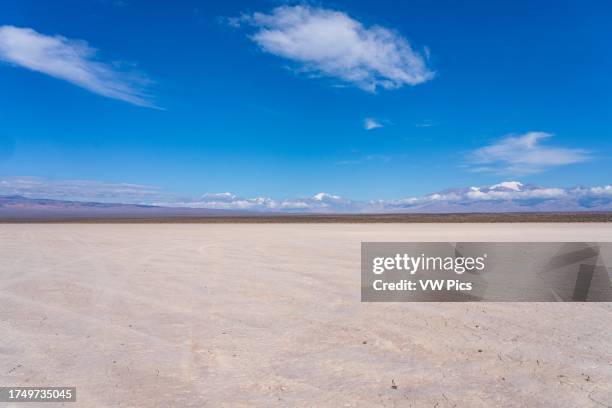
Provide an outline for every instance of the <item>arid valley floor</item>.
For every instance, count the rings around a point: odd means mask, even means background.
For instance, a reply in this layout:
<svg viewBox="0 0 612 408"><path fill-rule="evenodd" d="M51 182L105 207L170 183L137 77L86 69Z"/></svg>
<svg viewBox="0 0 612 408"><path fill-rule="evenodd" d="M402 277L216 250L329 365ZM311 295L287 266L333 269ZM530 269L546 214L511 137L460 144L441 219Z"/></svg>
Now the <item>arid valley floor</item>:
<svg viewBox="0 0 612 408"><path fill-rule="evenodd" d="M65 406L102 407L308 406L327 407L604 407L612 405L612 303L360 303L360 241L612 241L612 223L499 224L4 224L0 225L0 384L26 386L77 386L77 403Z"/></svg>

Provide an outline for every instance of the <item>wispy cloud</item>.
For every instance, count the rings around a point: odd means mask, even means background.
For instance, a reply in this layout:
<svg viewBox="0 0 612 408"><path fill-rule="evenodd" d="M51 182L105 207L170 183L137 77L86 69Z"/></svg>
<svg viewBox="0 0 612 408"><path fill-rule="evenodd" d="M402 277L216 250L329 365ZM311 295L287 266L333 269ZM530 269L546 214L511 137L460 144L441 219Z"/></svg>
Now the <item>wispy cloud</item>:
<svg viewBox="0 0 612 408"><path fill-rule="evenodd" d="M298 64L299 68L319 76L323 75L336 78L370 92L375 92L377 88L394 89L407 85L415 85L431 80L435 73L428 68L424 57L412 48L408 41L395 31L377 25L367 27L344 12L304 5L276 7L269 14L256 13L236 19L229 19L229 24L235 26L246 23L251 25L257 29L251 37L264 51L293 61Z"/></svg>
<svg viewBox="0 0 612 408"><path fill-rule="evenodd" d="M363 128L367 130L371 130L384 127L383 126L381 122L374 118L365 118L363 122Z"/></svg>
<svg viewBox="0 0 612 408"><path fill-rule="evenodd" d="M150 81L141 75L131 74L118 71L115 66L95 60L96 49L91 47L86 41L69 39L60 35L52 36L41 34L30 28L21 28L8 25L0 26L0 60L10 64L46 74L56 78L64 80L103 96L124 101L135 105L147 107L156 107L144 90Z"/></svg>
<svg viewBox="0 0 612 408"><path fill-rule="evenodd" d="M472 165L472 171L517 174L525 174L541 172L559 166L587 161L591 158L588 151L582 149L555 147L542 143L554 135L544 132L529 132L524 134L506 137L492 144L473 151L469 158Z"/></svg>
<svg viewBox="0 0 612 408"><path fill-rule="evenodd" d="M133 203L138 204L151 202L155 200L172 200L173 195L156 186L127 183L110 183L101 181L72 179L68 180L57 180L38 177L18 176L0 178L0 195L17 195L29 198L42 198L64 200Z"/></svg>

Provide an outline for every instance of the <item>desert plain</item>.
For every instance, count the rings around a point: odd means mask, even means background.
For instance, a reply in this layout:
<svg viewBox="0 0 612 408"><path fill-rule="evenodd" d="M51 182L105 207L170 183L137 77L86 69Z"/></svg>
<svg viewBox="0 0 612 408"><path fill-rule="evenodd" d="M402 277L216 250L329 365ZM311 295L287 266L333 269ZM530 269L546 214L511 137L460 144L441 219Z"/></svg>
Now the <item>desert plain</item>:
<svg viewBox="0 0 612 408"><path fill-rule="evenodd" d="M360 242L373 241L612 241L612 223L356 224L242 224L238 223L196 224L71 224L0 224L0 385L10 386L77 386L77 402L63 404L70 407L450 407L612 407L612 303L361 303L360 298Z"/></svg>

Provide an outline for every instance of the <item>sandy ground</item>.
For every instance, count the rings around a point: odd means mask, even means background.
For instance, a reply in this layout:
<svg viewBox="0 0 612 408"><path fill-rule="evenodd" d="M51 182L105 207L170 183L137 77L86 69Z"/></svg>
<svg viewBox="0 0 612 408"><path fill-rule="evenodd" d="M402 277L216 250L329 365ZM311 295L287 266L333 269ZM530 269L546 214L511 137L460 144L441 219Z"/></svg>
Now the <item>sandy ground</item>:
<svg viewBox="0 0 612 408"><path fill-rule="evenodd" d="M32 225L0 225L0 385L76 385L78 402L65 406L186 407L252 406L399 407L599 407L612 405L612 304L503 303L426 303L360 304L360 241L612 241L612 224L317 224L283 225L258 224Z"/></svg>

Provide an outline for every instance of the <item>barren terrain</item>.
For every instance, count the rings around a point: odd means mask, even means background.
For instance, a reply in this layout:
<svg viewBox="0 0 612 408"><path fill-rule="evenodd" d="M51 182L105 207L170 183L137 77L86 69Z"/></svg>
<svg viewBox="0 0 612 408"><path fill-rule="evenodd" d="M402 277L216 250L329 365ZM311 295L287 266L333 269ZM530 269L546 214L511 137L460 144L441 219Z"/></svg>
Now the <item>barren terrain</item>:
<svg viewBox="0 0 612 408"><path fill-rule="evenodd" d="M612 241L612 223L450 224L80 224L66 224L0 224L0 383L4 385L77 386L77 403L65 406L184 407L220 406L439 407L599 407L612 406L612 304L510 303L360 303L360 241Z"/></svg>

